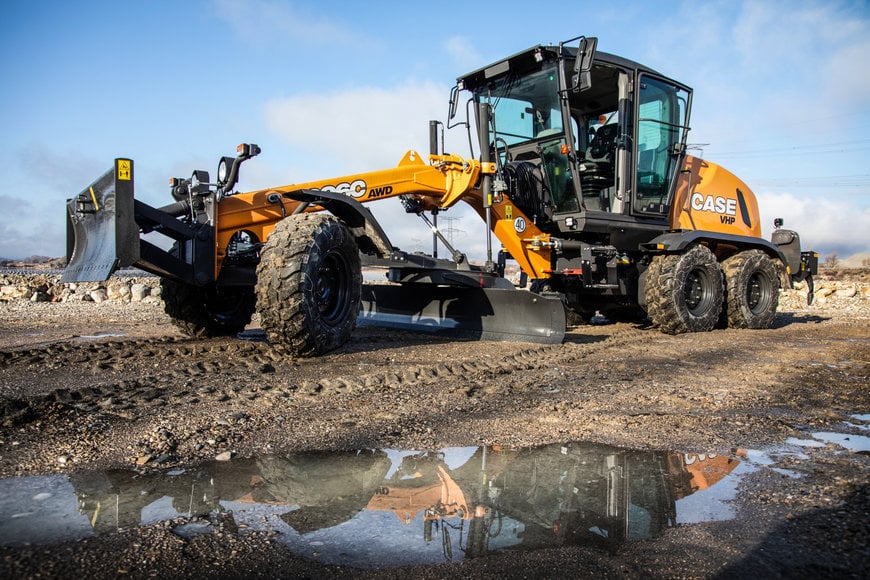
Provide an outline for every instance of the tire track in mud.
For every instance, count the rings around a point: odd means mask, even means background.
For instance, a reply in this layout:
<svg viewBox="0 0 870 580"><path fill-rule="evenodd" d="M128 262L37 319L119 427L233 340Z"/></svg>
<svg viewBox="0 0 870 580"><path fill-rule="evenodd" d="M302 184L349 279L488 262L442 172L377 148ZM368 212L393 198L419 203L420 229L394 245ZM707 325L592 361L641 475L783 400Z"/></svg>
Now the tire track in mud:
<svg viewBox="0 0 870 580"><path fill-rule="evenodd" d="M59 387L40 397L19 398L12 396L0 397L0 424L7 427L35 419L47 408L59 405L90 412L100 412L130 419L156 408L208 400L221 401L236 397L254 397L262 388L258 386L233 385L226 388L209 385L209 378L219 375L236 375L261 376L273 373L289 360L266 345L254 342L198 341L168 338L125 341L93 342L82 344L59 343L32 349L0 352L0 371L32 373L41 369L49 371L60 369L66 374L77 368L79 377L68 380L97 379L95 383L75 388ZM101 374L106 375L103 381L99 380Z"/></svg>
<svg viewBox="0 0 870 580"><path fill-rule="evenodd" d="M314 367L321 376L317 379L303 378L311 372L299 372L299 360L288 357L266 343L220 340L201 341L171 338L77 344L59 343L37 348L0 353L0 369L46 365L68 369L77 365L96 372L127 376L74 388L57 387L41 397L0 397L0 424L9 427L34 420L58 405L88 413L101 413L131 420L159 409L206 402L221 403L234 399L251 400L262 398L269 406L279 406L299 397L311 400L342 397L349 394L394 392L405 388L444 381L483 383L498 376L537 370L584 358L599 351L634 342L648 335L648 331L632 328L620 330L598 341L570 342L526 348L498 359L390 365L388 369L362 374L349 374L333 363L349 355L340 353L316 359L307 359L308 363L324 361ZM157 372L143 370L143 361L165 367ZM130 363L140 367L131 374L124 371ZM427 342L410 338L411 347Z"/></svg>
<svg viewBox="0 0 870 580"><path fill-rule="evenodd" d="M166 356L178 360L182 357L225 354L230 351L240 355L258 354L269 357L276 362L287 358L272 352L267 348L259 348L259 343L249 342L240 342L236 344L217 344L186 339L166 338L119 341L95 342L77 344L68 342L52 344L44 347L22 350L0 351L0 368L6 368L21 364L53 364L58 365L91 363L103 370L116 367L129 359Z"/></svg>
<svg viewBox="0 0 870 580"><path fill-rule="evenodd" d="M508 375L523 371L539 370L565 362L579 360L599 351L639 340L650 333L639 329L623 329L598 342L572 342L528 348L513 354L507 355L496 361L486 360L473 360L449 363L439 362L428 365L414 365L395 371L381 371L360 375L331 376L314 381L306 381L273 389L269 397L288 399L298 395L314 398L325 395L339 395L363 392L386 392L428 383L438 382L443 380L484 382L499 375Z"/></svg>

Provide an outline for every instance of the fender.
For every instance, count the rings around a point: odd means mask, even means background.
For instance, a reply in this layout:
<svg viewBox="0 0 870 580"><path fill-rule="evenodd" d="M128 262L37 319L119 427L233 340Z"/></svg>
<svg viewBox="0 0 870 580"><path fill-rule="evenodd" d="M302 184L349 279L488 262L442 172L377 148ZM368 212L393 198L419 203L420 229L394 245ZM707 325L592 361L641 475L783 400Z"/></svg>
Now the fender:
<svg viewBox="0 0 870 580"><path fill-rule="evenodd" d="M677 253L682 251L692 244L705 243L716 253L716 246L720 244L732 245L742 249L759 249L764 251L773 258L781 260L784 266L789 263L785 256L778 246L762 238L751 236L745 236L700 230L684 230L665 233L647 242L640 244L641 249L650 253Z"/></svg>
<svg viewBox="0 0 870 580"><path fill-rule="evenodd" d="M294 191L281 193L283 197L297 201L302 202L297 211L303 210L312 205L321 207L343 221L348 227L354 236L361 251L366 254L375 255L380 258L387 258L392 255L394 248L383 229L377 221L372 213L359 202L345 194L319 189L301 189Z"/></svg>

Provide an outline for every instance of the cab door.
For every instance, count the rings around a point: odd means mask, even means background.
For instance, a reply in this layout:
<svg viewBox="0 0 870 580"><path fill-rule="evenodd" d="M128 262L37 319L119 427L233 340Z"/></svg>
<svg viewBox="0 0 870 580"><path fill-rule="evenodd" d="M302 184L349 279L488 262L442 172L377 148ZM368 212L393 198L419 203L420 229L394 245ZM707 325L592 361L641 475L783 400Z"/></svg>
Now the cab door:
<svg viewBox="0 0 870 580"><path fill-rule="evenodd" d="M631 214L638 216L666 217L671 203L678 168L684 155L691 101L691 90L668 80L642 73L638 77L636 96L633 157L635 165Z"/></svg>

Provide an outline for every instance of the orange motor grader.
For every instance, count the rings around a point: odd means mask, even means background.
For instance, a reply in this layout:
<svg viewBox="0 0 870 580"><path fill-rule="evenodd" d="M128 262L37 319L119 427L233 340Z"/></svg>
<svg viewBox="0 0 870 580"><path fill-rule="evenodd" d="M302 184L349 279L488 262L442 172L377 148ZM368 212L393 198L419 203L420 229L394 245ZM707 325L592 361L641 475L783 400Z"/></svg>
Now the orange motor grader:
<svg viewBox="0 0 870 580"><path fill-rule="evenodd" d="M235 192L241 164L261 152L255 144L240 144L237 156L221 158L215 184L204 170L171 181L172 204L156 209L133 197L133 160L119 158L108 172L68 202L68 262L63 281L104 280L120 267L133 266L161 276L166 312L191 335L235 334L246 326L256 308L270 341L299 356L318 355L343 345L356 324L372 324L476 338L557 343L565 336L566 308L587 319L599 312L613 319L649 316L664 333L707 331L717 327L767 328L775 316L779 289L806 279L812 296L812 275L817 272L817 253L801 251L798 233L777 227L770 242L762 238L757 200L747 185L719 165L686 154L692 89L634 61L596 51L597 39L580 37L552 46L536 46L460 77L451 94L447 129L465 128L472 153L467 157L443 152L443 124L430 121L428 159L410 150L394 168L246 192ZM408 213L420 216L436 240L432 255L399 250L364 204L398 196ZM475 266L437 228L437 216L460 202L470 205L485 223L486 259ZM362 268L379 268L387 272L383 283L364 283ZM508 259L523 271L518 284L504 277ZM172 241L170 249L150 239L154 232ZM449 250L449 259L437 258L438 240ZM494 258L492 235L502 244Z"/></svg>

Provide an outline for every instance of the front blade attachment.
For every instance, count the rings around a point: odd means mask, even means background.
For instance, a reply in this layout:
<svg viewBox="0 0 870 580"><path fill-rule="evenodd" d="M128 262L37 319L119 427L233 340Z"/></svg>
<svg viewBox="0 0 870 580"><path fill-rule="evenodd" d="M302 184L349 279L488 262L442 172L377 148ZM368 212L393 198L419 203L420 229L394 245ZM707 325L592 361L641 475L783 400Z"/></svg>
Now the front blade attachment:
<svg viewBox="0 0 870 580"><path fill-rule="evenodd" d="M138 228L135 223L134 212L132 161L128 159L116 159L114 166L79 194L67 201L67 255L69 262L62 276L62 282L104 281L118 268L130 265L139 260Z"/></svg>
<svg viewBox="0 0 870 580"><path fill-rule="evenodd" d="M561 299L556 295L542 295L523 290L499 288L468 288L422 284L414 285L365 284L362 288L362 306L357 322L358 326L376 326L430 333L443 336L476 340L511 341L557 344L563 342L566 326L566 315Z"/></svg>

